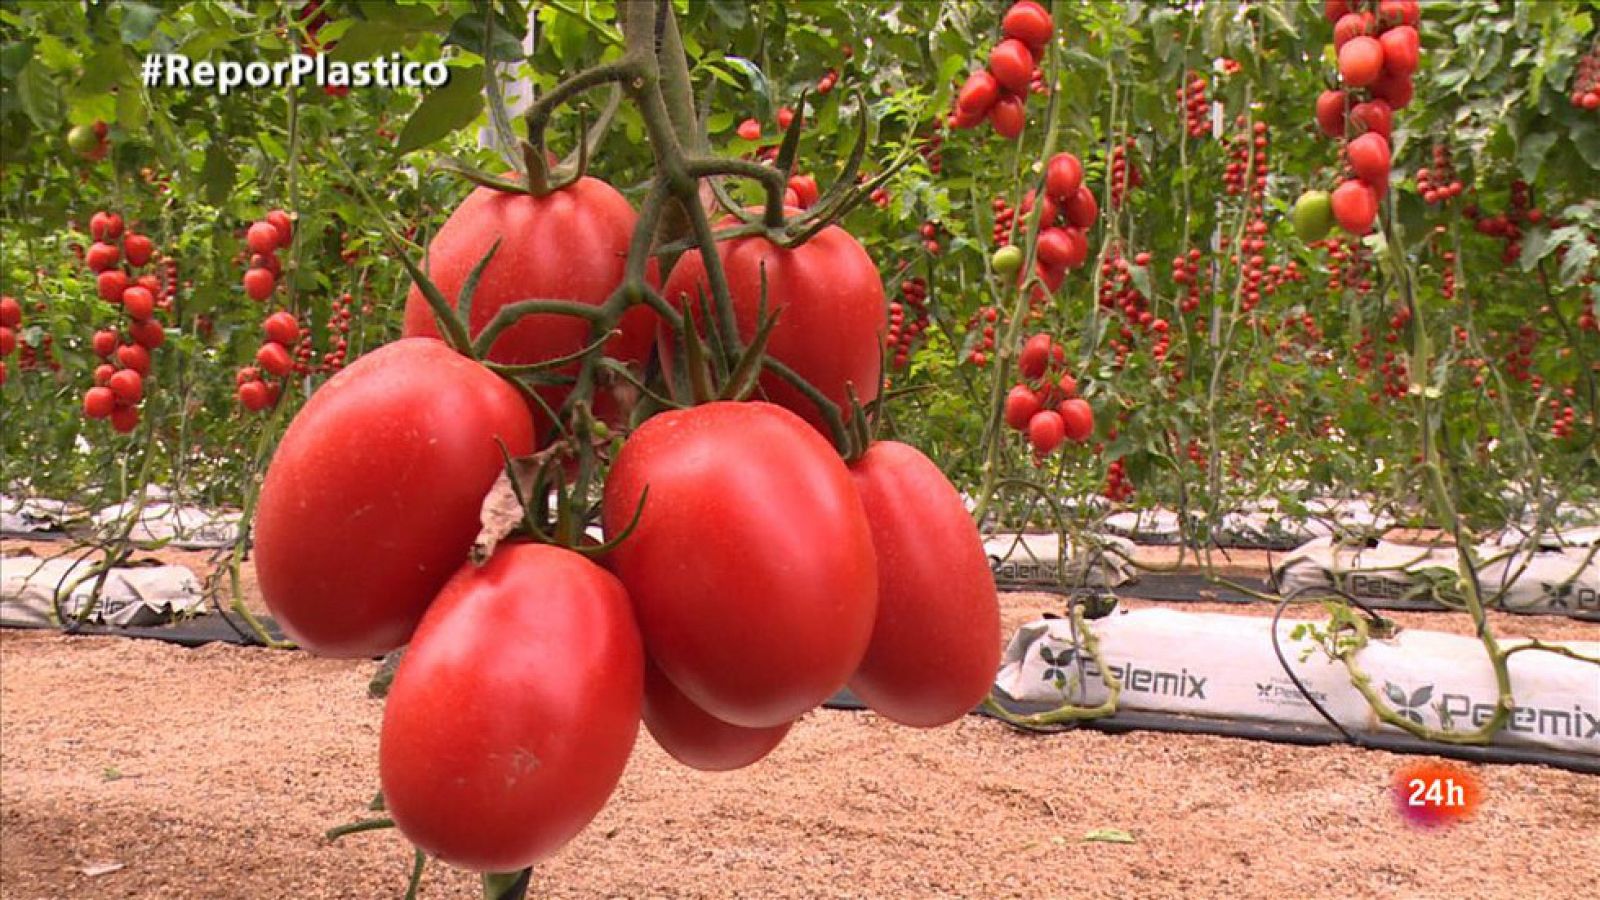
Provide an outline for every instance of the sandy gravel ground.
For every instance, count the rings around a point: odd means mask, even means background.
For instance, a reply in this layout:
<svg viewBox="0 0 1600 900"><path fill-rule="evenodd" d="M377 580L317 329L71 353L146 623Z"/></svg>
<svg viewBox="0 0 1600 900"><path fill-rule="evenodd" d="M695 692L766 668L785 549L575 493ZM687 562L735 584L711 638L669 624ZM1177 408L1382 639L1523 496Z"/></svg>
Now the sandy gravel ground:
<svg viewBox="0 0 1600 900"><path fill-rule="evenodd" d="M1388 779L1409 757L1343 748L1305 748L1209 737L1078 732L1044 737L1018 733L978 717L933 732L901 728L871 714L823 710L809 715L771 757L746 771L711 776L677 766L643 732L618 794L581 838L539 869L531 897L1287 897L1573 897L1590 895L1600 874L1600 779L1532 766L1476 766L1488 799L1475 819L1445 832L1421 832L1401 823L1386 793ZM374 664L218 645L192 650L151 642L0 631L0 898L363 898L400 896L411 856L392 830L325 842L325 828L363 817L377 783L375 747L382 706L364 695ZM1496 616L1502 634L1600 639L1600 626L1554 619ZM476 897L473 877L437 864L424 877L423 898ZM1048 595L1007 594L1003 606L1008 629L1058 604ZM1403 625L1469 632L1458 616L1395 614ZM1120 829L1134 836L1131 845L1085 841L1093 829ZM1184 608L1242 611L1236 606L1185 604Z"/></svg>

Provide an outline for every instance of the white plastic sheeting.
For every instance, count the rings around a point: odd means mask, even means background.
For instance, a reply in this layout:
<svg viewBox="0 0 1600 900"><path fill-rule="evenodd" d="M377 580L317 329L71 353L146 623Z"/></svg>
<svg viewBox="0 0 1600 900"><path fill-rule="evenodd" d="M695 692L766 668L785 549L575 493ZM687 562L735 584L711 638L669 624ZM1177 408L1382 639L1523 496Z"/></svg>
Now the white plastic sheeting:
<svg viewBox="0 0 1600 900"><path fill-rule="evenodd" d="M85 621L97 624L138 626L158 624L172 620L177 615L202 611L204 602L201 586L193 572L181 565L114 567L106 574L99 598ZM67 558L43 559L31 556L0 556L0 625L49 625L56 591L67 589L61 603L64 614L75 621L89 603L95 580L92 561Z"/></svg>

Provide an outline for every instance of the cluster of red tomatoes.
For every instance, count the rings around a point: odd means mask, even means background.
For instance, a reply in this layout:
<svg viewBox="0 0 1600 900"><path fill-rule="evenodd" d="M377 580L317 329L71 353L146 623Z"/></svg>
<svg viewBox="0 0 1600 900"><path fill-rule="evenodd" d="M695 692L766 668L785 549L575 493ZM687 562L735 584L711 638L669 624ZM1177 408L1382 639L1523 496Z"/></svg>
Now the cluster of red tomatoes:
<svg viewBox="0 0 1600 900"><path fill-rule="evenodd" d="M1113 208L1120 208L1129 189L1143 186L1141 169L1130 159L1129 151L1136 147L1136 140L1130 135L1120 144L1111 149L1109 164L1110 190L1110 203Z"/></svg>
<svg viewBox="0 0 1600 900"><path fill-rule="evenodd" d="M282 381L295 372L295 362L289 349L301 338L301 330L295 315L285 310L270 313L263 321L262 326L265 340L255 355L256 366L242 367L236 375L237 398L242 406L252 412L262 411L274 405L281 394ZM263 373L279 380L270 382L263 377Z"/></svg>
<svg viewBox="0 0 1600 900"><path fill-rule="evenodd" d="M1048 10L1032 0L1021 0L1010 7L1002 18L1003 40L990 51L987 68L972 72L958 91L954 111L948 120L951 127L962 129L975 127L987 118L997 134L1012 141L1020 136L1026 122L1025 100L1028 94L1045 90L1038 64L1053 33L1053 22Z"/></svg>
<svg viewBox="0 0 1600 900"><path fill-rule="evenodd" d="M1350 234L1358 236L1368 233L1376 219L1379 201L1387 191L1391 164L1390 138L1393 112L1409 105L1413 94L1412 77L1419 63L1420 38L1416 27L1421 18L1418 0L1325 0L1325 17L1333 23L1339 73L1345 90L1327 90L1316 101L1316 120L1326 136L1343 141L1353 125L1364 130L1345 144L1345 156L1350 174L1331 194L1332 217Z"/></svg>
<svg viewBox="0 0 1600 900"><path fill-rule="evenodd" d="M1107 482L1103 493L1105 497L1113 502L1126 502L1132 499L1135 492L1132 482L1127 475L1124 461L1119 458L1111 462L1108 467Z"/></svg>
<svg viewBox="0 0 1600 900"><path fill-rule="evenodd" d="M265 218L250 225L246 232L246 240L250 254L249 267L243 276L243 286L247 295L254 301L264 302L272 295L282 269L276 251L289 245L292 238L292 221L285 211L274 209Z"/></svg>
<svg viewBox="0 0 1600 900"><path fill-rule="evenodd" d="M910 351L915 341L927 327L929 319L926 301L927 295L926 280L920 276L911 276L900 282L901 302L889 303L889 325L887 335L887 346L892 355L892 366L897 369L904 368L908 363ZM906 321L906 309L911 311L911 321Z"/></svg>
<svg viewBox="0 0 1600 900"><path fill-rule="evenodd" d="M1227 193L1234 196L1245 194L1248 186L1251 198L1258 203L1264 195L1266 186L1269 138L1266 122L1254 122L1250 131L1242 131L1234 135L1229 144L1229 162L1224 171L1224 186ZM1243 115L1236 120L1236 125L1243 129L1248 121Z"/></svg>
<svg viewBox="0 0 1600 900"><path fill-rule="evenodd" d="M994 585L978 533L957 491L925 456L907 445L879 441L848 465L824 436L822 412L808 394L764 375L760 402L716 402L658 414L629 433L609 462L598 518L610 547L576 550L515 540L500 543L479 565L469 562L484 496L505 471L503 459L570 447L515 386L438 340L429 307L415 287L406 309L406 337L361 357L313 394L291 423L266 474L255 527L261 593L286 632L314 653L365 658L407 645L388 697L379 745L380 777L388 813L413 844L446 862L481 871L515 871L549 855L584 828L612 794L642 722L669 754L698 769L723 770L751 764L772 750L799 718L847 685L871 707L899 723L932 727L961 717L988 693L999 660L999 619ZM504 305L534 296L599 307L621 284L636 213L611 185L586 176L548 196L477 189L457 208L426 250L427 276L452 303L481 262L467 330L477 335ZM785 249L756 234L717 245L741 336L753 338L761 299L779 315L766 349L836 406L876 398L885 306L879 273L858 241L833 225L802 245ZM541 312L501 332L487 356L508 364L550 363L586 347L592 326L585 318ZM602 352L641 371L653 345L670 372L682 342L648 306L624 314ZM685 313L684 328L709 329L694 298L709 295L705 263L697 249L678 259L660 293ZM542 406L560 410L571 386L538 387ZM595 415L621 422L601 397Z"/></svg>
<svg viewBox="0 0 1600 900"><path fill-rule="evenodd" d="M90 218L90 232L95 241L84 256L88 268L96 274L98 297L120 308L127 321L124 327L101 329L92 338L93 351L104 361L94 370L94 384L83 396L83 413L90 419L109 418L115 431L130 433L139 423L138 407L145 395L144 380L150 373L152 352L165 341L165 330L156 317L157 310L170 308L172 285L164 285L156 274L132 275L132 270L148 265L156 249L150 237L125 228L120 214L98 211Z"/></svg>
<svg viewBox="0 0 1600 900"><path fill-rule="evenodd" d="M1589 111L1600 110L1600 41L1597 41L1579 61L1573 78L1570 99L1571 105Z"/></svg>
<svg viewBox="0 0 1600 900"><path fill-rule="evenodd" d="M1432 206L1457 196L1464 191L1464 184L1456 178L1448 146L1442 143L1435 143L1432 149L1432 167L1419 168L1416 175L1417 187L1425 202Z"/></svg>
<svg viewBox="0 0 1600 900"><path fill-rule="evenodd" d="M4 385L7 375L7 368L4 359L14 352L18 343L17 332L21 328L22 312L20 302L9 296L0 296L0 385Z"/></svg>
<svg viewBox="0 0 1600 900"><path fill-rule="evenodd" d="M1184 85L1176 90L1176 97L1184 111L1186 131L1191 138L1202 138L1211 132L1211 109L1207 94L1207 81L1199 72L1190 71L1186 77Z"/></svg>
<svg viewBox="0 0 1600 900"><path fill-rule="evenodd" d="M1470 205L1463 210L1463 214L1474 223L1477 234L1498 238L1503 241L1502 262L1509 265L1517 261L1522 251L1523 224L1536 225L1546 220L1544 212L1531 204L1528 184L1519 178L1511 183L1508 209L1503 213L1485 216L1476 204ZM1551 227L1558 227L1556 222L1551 221Z"/></svg>
<svg viewBox="0 0 1600 900"><path fill-rule="evenodd" d="M1026 434L1037 459L1056 451L1067 439L1080 443L1086 442L1094 432L1093 410L1087 402L1077 395L1077 381L1064 368L1065 349L1045 333L1037 333L1026 340L1019 357L1019 371L1024 380L1011 388L1004 401L1003 418L1008 427Z"/></svg>

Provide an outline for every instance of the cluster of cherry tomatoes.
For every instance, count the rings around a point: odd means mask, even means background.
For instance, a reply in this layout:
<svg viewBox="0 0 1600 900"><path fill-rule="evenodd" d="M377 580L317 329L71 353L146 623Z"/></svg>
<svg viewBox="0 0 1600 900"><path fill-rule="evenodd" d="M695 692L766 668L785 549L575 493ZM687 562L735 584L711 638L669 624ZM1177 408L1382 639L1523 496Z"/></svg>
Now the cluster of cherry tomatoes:
<svg viewBox="0 0 1600 900"><path fill-rule="evenodd" d="M296 345L302 334L297 318L288 311L281 310L267 315L262 324L264 341L255 355L256 366L242 367L236 375L237 396L241 405L252 412L261 411L273 406L280 395L282 380L291 375L297 366L289 348ZM280 380L274 382L265 380L262 373Z"/></svg>
<svg viewBox="0 0 1600 900"><path fill-rule="evenodd" d="M82 409L86 417L93 419L109 418L114 429L121 433L132 432L139 422L138 408L145 395L145 378L150 374L152 352L165 342L165 330L156 316L158 310L170 308L172 285L166 285L154 274L133 275L132 271L150 263L156 249L150 237L125 228L121 215L100 210L90 218L90 232L95 241L85 254L85 263L95 275L98 297L121 308L127 324L97 331L91 341L94 352L104 361L94 371L94 385L85 392Z"/></svg>
<svg viewBox="0 0 1600 900"><path fill-rule="evenodd" d="M246 294L254 301L264 302L273 294L282 269L277 254L278 249L289 247L292 237L293 228L291 219L285 211L274 209L264 219L251 224L246 232L246 241L250 253L249 266L243 277L243 286Z"/></svg>
<svg viewBox="0 0 1600 900"><path fill-rule="evenodd" d="M1010 7L1002 18L1003 40L991 50L987 67L973 72L958 91L954 110L948 121L951 127L961 129L971 128L988 119L997 134L1011 141L1019 137L1026 123L1025 101L1028 94L1045 90L1038 64L1053 33L1053 22L1048 10L1032 0L1022 0Z"/></svg>
<svg viewBox="0 0 1600 900"><path fill-rule="evenodd" d="M1523 224L1536 225L1546 220L1543 210L1532 205L1528 185L1525 181L1518 179L1513 181L1510 188L1509 205L1505 212L1493 215L1483 215L1481 209L1475 204L1463 208L1463 215L1474 223L1474 229L1479 234L1503 240L1502 262L1509 265L1517 261L1522 253ZM1558 224L1553 221L1549 224L1555 228Z"/></svg>
<svg viewBox="0 0 1600 900"><path fill-rule="evenodd" d="M1419 168L1416 174L1417 187L1425 202L1431 206L1456 197L1464 191L1464 184L1456 178L1448 146L1442 143L1435 143L1432 149L1432 167Z"/></svg>
<svg viewBox="0 0 1600 900"><path fill-rule="evenodd" d="M1572 106L1590 111L1600 110L1600 40L1597 40L1579 61L1572 82L1570 101Z"/></svg>
<svg viewBox="0 0 1600 900"><path fill-rule="evenodd" d="M1412 77L1419 63L1420 38L1416 27L1421 17L1418 0L1325 0L1325 16L1334 25L1333 38L1343 90L1326 90L1316 101L1316 119L1324 134L1335 140L1345 140L1353 127L1361 130L1343 146L1348 175L1330 195L1332 217L1346 232L1358 236L1368 234L1376 219L1380 200L1387 191L1391 164L1392 113L1409 105L1414 91Z"/></svg>
<svg viewBox="0 0 1600 900"><path fill-rule="evenodd" d="M21 327L22 311L20 303L10 296L0 296L0 386L4 385L7 375L7 368L4 359L14 352L18 344L17 333Z"/></svg>
<svg viewBox="0 0 1600 900"><path fill-rule="evenodd" d="M1191 138L1202 138L1211 132L1211 107L1207 95L1207 82L1204 76L1197 72L1192 71L1187 74L1184 85L1176 90L1176 98L1184 110L1186 131Z"/></svg>
<svg viewBox="0 0 1600 900"><path fill-rule="evenodd" d="M1113 208L1120 208L1129 189L1143 186L1142 174L1136 163L1130 159L1129 151L1136 147L1136 140L1130 135L1123 143L1112 148L1109 163L1110 191L1110 203Z"/></svg>
<svg viewBox="0 0 1600 900"><path fill-rule="evenodd" d="M1011 388L1004 401L1003 418L1007 426L1025 434L1038 460L1055 451L1068 439L1080 443L1086 442L1094 432L1094 416L1091 406L1078 395L1076 379L1064 369L1065 349L1045 333L1037 333L1026 339L1019 358L1019 371L1024 380Z"/></svg>
<svg viewBox="0 0 1600 900"><path fill-rule="evenodd" d="M1105 497L1113 502L1126 502L1132 499L1135 492L1132 482L1127 475L1124 461L1120 458L1111 462L1108 467L1107 482L1103 493Z"/></svg>
<svg viewBox="0 0 1600 900"><path fill-rule="evenodd" d="M901 300L889 303L889 325L886 338L888 351L892 354L892 366L897 369L907 366L910 351L914 342L925 330L929 321L926 301L927 295L926 280L920 276L913 276L900 281ZM911 315L910 322L906 321L907 309Z"/></svg>

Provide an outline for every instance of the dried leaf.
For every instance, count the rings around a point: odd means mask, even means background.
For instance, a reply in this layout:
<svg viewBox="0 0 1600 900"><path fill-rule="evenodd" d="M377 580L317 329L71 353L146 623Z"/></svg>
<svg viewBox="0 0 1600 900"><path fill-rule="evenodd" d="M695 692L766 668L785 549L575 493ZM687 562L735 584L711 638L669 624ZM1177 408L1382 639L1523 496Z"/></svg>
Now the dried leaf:
<svg viewBox="0 0 1600 900"><path fill-rule="evenodd" d="M1098 842L1124 844L1131 844L1136 843L1135 837L1130 833L1121 829L1105 828L1092 829L1084 835L1083 840L1089 842Z"/></svg>
<svg viewBox="0 0 1600 900"><path fill-rule="evenodd" d="M109 862L107 863L100 863L83 866L78 870L84 875L90 877L97 877L115 872L124 868L125 864L118 862Z"/></svg>
<svg viewBox="0 0 1600 900"><path fill-rule="evenodd" d="M480 531L472 546L471 557L475 564L481 565L490 558L498 544L524 522L524 503L529 501L526 497L519 501L507 469L502 469L495 482L486 495L480 510ZM539 462L536 458L526 457L512 460L510 470L515 472L517 484L526 492L537 477Z"/></svg>

